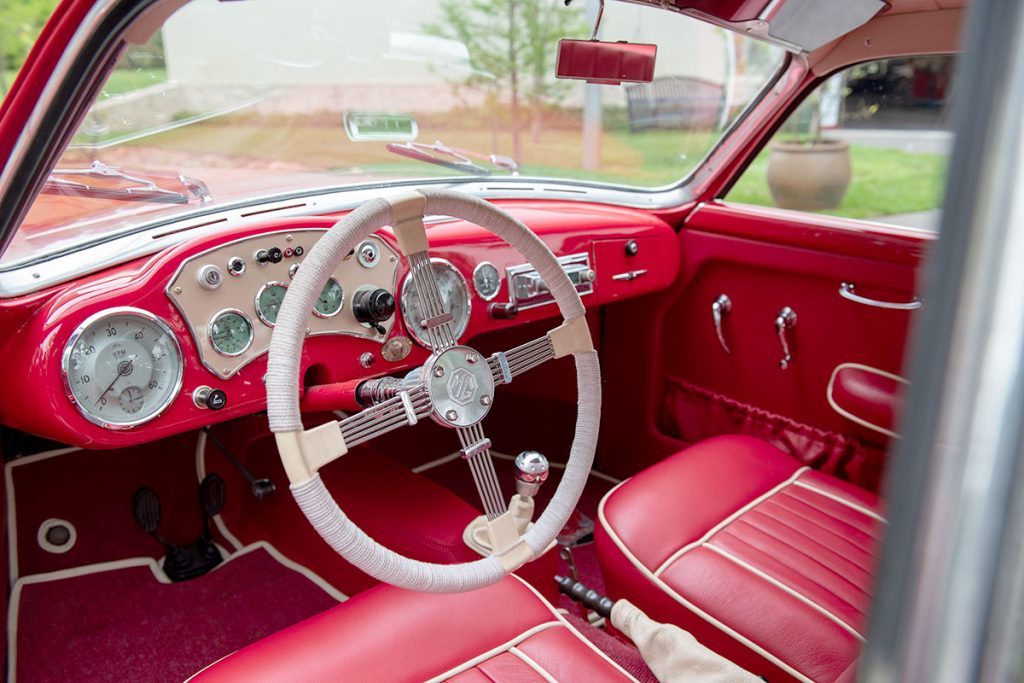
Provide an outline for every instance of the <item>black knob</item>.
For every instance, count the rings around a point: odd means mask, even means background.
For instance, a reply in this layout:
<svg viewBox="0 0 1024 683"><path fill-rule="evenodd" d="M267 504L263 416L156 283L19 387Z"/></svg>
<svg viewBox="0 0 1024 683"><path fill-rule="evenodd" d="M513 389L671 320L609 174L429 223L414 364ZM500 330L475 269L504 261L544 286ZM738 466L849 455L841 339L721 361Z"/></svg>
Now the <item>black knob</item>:
<svg viewBox="0 0 1024 683"><path fill-rule="evenodd" d="M270 263L279 263L283 258L283 251L277 247L273 247L266 250L259 250L256 255L256 261L261 264Z"/></svg>
<svg viewBox="0 0 1024 683"><path fill-rule="evenodd" d="M225 407L227 402L227 397L225 392L220 389L213 389L205 397L204 402L207 408L214 411L219 410Z"/></svg>
<svg viewBox="0 0 1024 683"><path fill-rule="evenodd" d="M491 316L496 319L503 320L510 320L515 318L519 311L518 306L511 303L492 303L488 309Z"/></svg>
<svg viewBox="0 0 1024 683"><path fill-rule="evenodd" d="M352 308L355 318L360 322L369 324L382 333L382 328L379 323L387 320L394 314L396 304L394 296L385 289L379 288L377 289L365 289L357 291L353 298Z"/></svg>
<svg viewBox="0 0 1024 683"><path fill-rule="evenodd" d="M624 251L627 256L633 256L637 255L639 249L638 244L635 240L630 240L626 243Z"/></svg>

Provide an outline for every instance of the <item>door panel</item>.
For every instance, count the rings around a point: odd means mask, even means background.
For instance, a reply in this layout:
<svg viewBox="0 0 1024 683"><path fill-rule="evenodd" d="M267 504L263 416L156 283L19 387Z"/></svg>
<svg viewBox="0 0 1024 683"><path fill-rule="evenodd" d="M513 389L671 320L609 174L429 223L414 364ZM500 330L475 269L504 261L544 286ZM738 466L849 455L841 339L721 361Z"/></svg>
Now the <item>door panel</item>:
<svg viewBox="0 0 1024 683"><path fill-rule="evenodd" d="M901 302L913 299L919 262L934 238L930 233L778 210L714 203L701 207L692 214L678 235L682 261L681 279L663 321L665 372L669 387L674 383L697 387L722 397L820 430L845 435L855 433L854 426L830 407L825 394L832 371L841 363L859 363L897 374L901 372L907 333L916 313L871 307L840 297L840 283L854 282L857 293L887 301ZM793 357L788 369L779 368L783 353L774 322L786 305L796 311L797 323L787 334ZM718 341L713 324L712 303L724 292L732 302L731 312L724 317L723 330L732 353L727 354Z"/></svg>

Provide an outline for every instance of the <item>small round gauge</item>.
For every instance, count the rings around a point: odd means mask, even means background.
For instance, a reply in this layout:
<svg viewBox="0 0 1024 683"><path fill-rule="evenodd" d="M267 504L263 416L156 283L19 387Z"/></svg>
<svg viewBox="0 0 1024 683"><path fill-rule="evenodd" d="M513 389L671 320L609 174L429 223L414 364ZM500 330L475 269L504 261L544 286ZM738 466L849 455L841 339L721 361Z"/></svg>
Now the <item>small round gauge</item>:
<svg viewBox="0 0 1024 683"><path fill-rule="evenodd" d="M226 356L237 356L245 352L253 341L253 329L249 318L243 313L235 309L227 309L217 314L211 321L208 327L208 334L211 345L219 353Z"/></svg>
<svg viewBox="0 0 1024 683"><path fill-rule="evenodd" d="M434 274L444 309L452 315L452 328L456 341L464 334L468 326L471 308L468 285L463 275L448 261L436 258L431 260ZM401 311L408 331L423 346L430 348L429 336L423 325L425 317L421 309L418 291L411 275L407 275L401 289L400 302Z"/></svg>
<svg viewBox="0 0 1024 683"><path fill-rule="evenodd" d="M95 424L110 428L128 428L155 418L165 410L179 393L182 382L182 357L178 342L173 332L162 320L143 310L124 308L105 311L88 319L73 333L64 350L62 361L62 369L65 385L71 399L85 417Z"/></svg>
<svg viewBox="0 0 1024 683"><path fill-rule="evenodd" d="M281 282L272 281L261 286L256 295L255 306L257 317L266 325L272 327L276 324L277 317L287 291L287 285Z"/></svg>
<svg viewBox="0 0 1024 683"><path fill-rule="evenodd" d="M473 276L473 285L478 295L485 301L489 301L495 298L499 291L501 279L498 269L492 264L488 262L482 262L474 269Z"/></svg>
<svg viewBox="0 0 1024 683"><path fill-rule="evenodd" d="M344 292L340 283L333 277L329 277L315 303L313 311L316 316L323 318L328 318L338 314L342 308L344 301Z"/></svg>

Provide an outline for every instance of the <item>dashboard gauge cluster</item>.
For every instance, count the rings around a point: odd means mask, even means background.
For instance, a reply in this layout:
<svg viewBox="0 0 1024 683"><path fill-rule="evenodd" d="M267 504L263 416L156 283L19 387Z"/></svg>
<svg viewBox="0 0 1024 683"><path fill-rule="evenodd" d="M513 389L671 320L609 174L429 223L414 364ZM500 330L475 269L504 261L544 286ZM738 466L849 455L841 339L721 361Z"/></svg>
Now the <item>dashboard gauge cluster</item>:
<svg viewBox="0 0 1024 683"><path fill-rule="evenodd" d="M471 303L468 283L460 271L449 261L439 258L432 258L431 262L444 309L452 315L452 327L456 341L464 334L468 326L471 312ZM412 337L424 347L430 348L429 338L423 323L426 317L423 311L419 292L411 275L407 275L401 288L400 303L401 312L407 328Z"/></svg>
<svg viewBox="0 0 1024 683"><path fill-rule="evenodd" d="M68 396L86 418L95 424L114 429L130 428L156 418L172 403L181 389L183 373L183 361L178 339L163 320L141 309L117 308L104 311L87 319L71 336L62 355L62 373Z"/></svg>
<svg viewBox="0 0 1024 683"><path fill-rule="evenodd" d="M326 231L322 229L301 229L263 234L230 242L194 256L183 262L165 291L188 323L203 363L214 374L226 379L267 350L274 327L291 283L301 267L304 257ZM327 280L312 307L309 317L309 335L337 334L357 336L384 343L394 321L393 316L375 326L366 326L357 318L345 294L365 288L395 292L398 255L389 245L373 235L363 241L355 252L344 258Z"/></svg>

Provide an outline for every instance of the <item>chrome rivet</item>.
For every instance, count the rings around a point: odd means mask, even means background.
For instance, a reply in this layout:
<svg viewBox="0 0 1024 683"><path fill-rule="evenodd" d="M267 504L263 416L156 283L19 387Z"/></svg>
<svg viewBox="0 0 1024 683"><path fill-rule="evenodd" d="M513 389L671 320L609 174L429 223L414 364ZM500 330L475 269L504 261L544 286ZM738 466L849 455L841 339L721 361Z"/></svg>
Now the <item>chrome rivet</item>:
<svg viewBox="0 0 1024 683"><path fill-rule="evenodd" d="M360 356L359 361L361 366L365 368L369 368L375 363L375 358L373 354L369 352L365 352Z"/></svg>
<svg viewBox="0 0 1024 683"><path fill-rule="evenodd" d="M471 364L475 364L479 359L479 358L475 353L471 353L466 356L466 361Z"/></svg>
<svg viewBox="0 0 1024 683"><path fill-rule="evenodd" d="M439 366L436 366L433 370L433 372L434 376L439 378L444 376L444 371L443 367Z"/></svg>
<svg viewBox="0 0 1024 683"><path fill-rule="evenodd" d="M182 292L182 288L180 287L175 287L174 290L175 294L181 294Z"/></svg>
<svg viewBox="0 0 1024 683"><path fill-rule="evenodd" d="M453 408L445 413L445 418L450 422L455 422L458 418L458 414Z"/></svg>
<svg viewBox="0 0 1024 683"><path fill-rule="evenodd" d="M491 403L491 397L487 395L484 395L480 397L480 404L485 407L490 405Z"/></svg>

